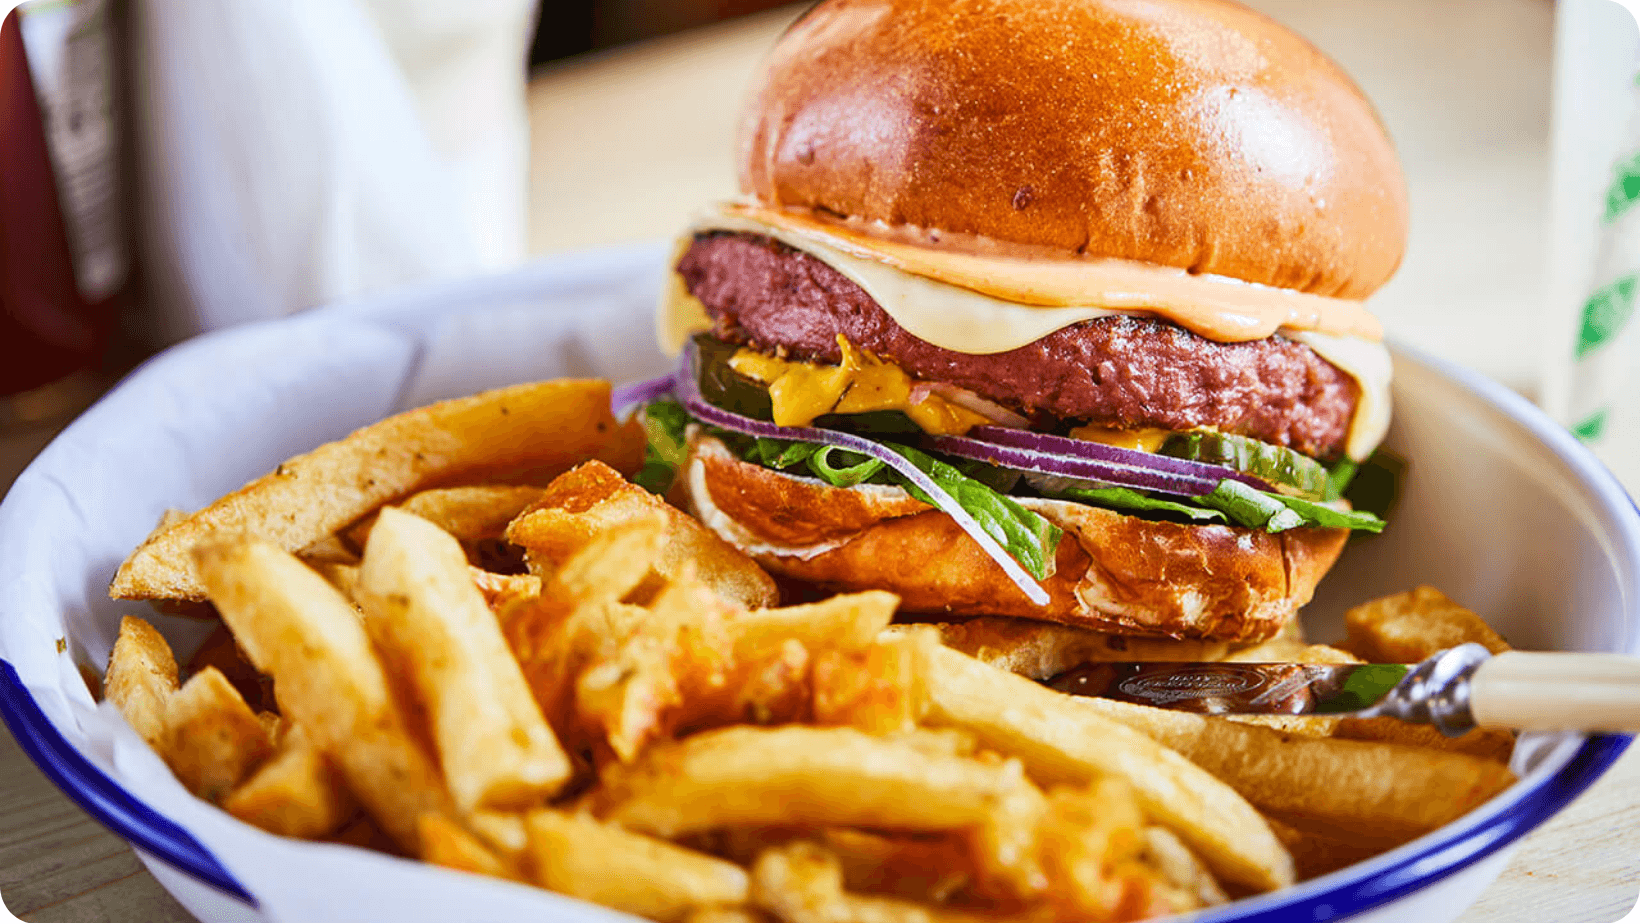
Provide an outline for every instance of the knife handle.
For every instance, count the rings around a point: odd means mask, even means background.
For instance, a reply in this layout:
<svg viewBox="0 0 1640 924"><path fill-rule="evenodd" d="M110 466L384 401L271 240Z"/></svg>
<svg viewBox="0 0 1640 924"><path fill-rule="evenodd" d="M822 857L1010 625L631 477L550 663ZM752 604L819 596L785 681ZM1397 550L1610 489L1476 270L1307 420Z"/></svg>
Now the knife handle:
<svg viewBox="0 0 1640 924"><path fill-rule="evenodd" d="M1560 730L1594 732L1640 732L1640 658L1614 654L1504 651L1482 662L1470 677L1470 711L1477 725L1529 730Z"/></svg>

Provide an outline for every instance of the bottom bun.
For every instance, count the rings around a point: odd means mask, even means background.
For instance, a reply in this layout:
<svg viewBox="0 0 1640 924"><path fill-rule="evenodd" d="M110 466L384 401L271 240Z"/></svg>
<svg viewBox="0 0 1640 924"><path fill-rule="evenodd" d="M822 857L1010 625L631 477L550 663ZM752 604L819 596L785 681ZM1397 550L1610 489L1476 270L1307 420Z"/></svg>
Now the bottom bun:
<svg viewBox="0 0 1640 924"><path fill-rule="evenodd" d="M839 590L883 589L899 594L904 611L931 614L1012 616L1059 622L1109 633L1241 642L1259 641L1273 636L1310 599L1319 580L1335 562L1348 536L1348 530L1300 528L1274 533L1222 525L1190 525L1146 520L1083 504L1039 498L1015 498L1065 531L1054 555L1055 570L1041 585L1051 598L1046 606L1035 605L951 518L896 487L876 484L839 489L813 478L782 473L736 459L720 441L703 435L693 442L684 484L694 513L712 530L742 549L773 573Z"/></svg>

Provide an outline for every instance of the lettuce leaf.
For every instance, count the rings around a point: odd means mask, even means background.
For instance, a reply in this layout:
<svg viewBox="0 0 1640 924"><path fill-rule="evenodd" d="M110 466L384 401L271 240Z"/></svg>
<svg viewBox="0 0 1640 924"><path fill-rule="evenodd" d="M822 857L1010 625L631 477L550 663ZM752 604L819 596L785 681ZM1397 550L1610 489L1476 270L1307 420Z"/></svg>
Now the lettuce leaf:
<svg viewBox="0 0 1640 924"><path fill-rule="evenodd" d="M1049 576L1051 559L1061 535L1060 529L1036 513L1027 510L988 483L998 479L1011 484L1015 475L980 463L968 470L901 444L882 442L883 446L903 456L940 486L1031 574L1040 580ZM803 467L807 473L835 487L848 488L864 483L892 484L903 488L923 502L933 505L933 500L882 461L828 445L751 437L710 427L710 433L723 440L738 457L763 466L785 470Z"/></svg>
<svg viewBox="0 0 1640 924"><path fill-rule="evenodd" d="M691 419L680 403L670 398L661 398L650 402L641 408L638 413L647 438L644 464L634 478L634 482L655 494L665 495L675 479L678 469L685 463L687 456L686 428Z"/></svg>
<svg viewBox="0 0 1640 924"><path fill-rule="evenodd" d="M1384 521L1369 511L1340 511L1324 504L1258 490L1226 478L1211 493L1192 499L1163 497L1130 488L1098 485L1070 486L1044 492L1046 496L1127 512L1173 515L1199 523L1219 522L1276 532L1303 526L1347 528L1377 533L1384 528ZM1000 544L1036 578L1045 578L1062 531L1041 516L1024 508L1006 492L1018 482L1020 473L966 460L945 460L900 443L884 441L880 444L900 454L947 491ZM933 499L878 460L822 444L753 437L709 427L741 459L780 470L799 469L835 487L851 487L864 483L894 484L930 505Z"/></svg>
<svg viewBox="0 0 1640 924"><path fill-rule="evenodd" d="M1059 528L1041 516L1025 509L1013 499L948 463L915 449L898 444L885 442L884 446L903 456L948 493L994 539L1034 577L1040 580L1050 576L1051 558L1062 534ZM932 505L934 501L913 484L894 473L894 480L915 497Z"/></svg>
<svg viewBox="0 0 1640 924"><path fill-rule="evenodd" d="M1122 487L1070 487L1053 493L1057 499L1070 500L1120 510L1146 511L1177 514L1196 521L1230 522L1228 518L1222 511L1194 505L1188 501L1160 498L1134 489Z"/></svg>
<svg viewBox="0 0 1640 924"><path fill-rule="evenodd" d="M1316 502L1260 491L1240 482L1226 479L1218 484L1213 492L1196 498L1196 502L1222 512L1232 521L1242 526L1262 529L1274 533L1301 526L1339 527L1378 533L1384 528L1386 522L1368 511L1341 511Z"/></svg>

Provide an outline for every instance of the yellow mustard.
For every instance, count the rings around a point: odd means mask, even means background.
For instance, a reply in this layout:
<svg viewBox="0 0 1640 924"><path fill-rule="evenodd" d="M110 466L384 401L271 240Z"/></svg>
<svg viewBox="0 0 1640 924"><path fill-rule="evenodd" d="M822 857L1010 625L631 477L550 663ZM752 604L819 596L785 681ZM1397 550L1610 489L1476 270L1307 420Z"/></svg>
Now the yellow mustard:
<svg viewBox="0 0 1640 924"><path fill-rule="evenodd" d="M1123 448L1134 449L1149 452L1157 452L1172 431L1154 428L1118 429L1091 424L1070 430L1068 435L1074 438Z"/></svg>
<svg viewBox="0 0 1640 924"><path fill-rule="evenodd" d="M931 393L912 402L913 379L896 365L853 347L841 334L838 339L843 361L838 365L824 365L785 360L741 348L728 363L734 371L768 387L773 408L774 423L781 426L806 426L825 414L854 414L878 411L902 411L924 431L938 435L961 435L976 426L992 423L986 417Z"/></svg>

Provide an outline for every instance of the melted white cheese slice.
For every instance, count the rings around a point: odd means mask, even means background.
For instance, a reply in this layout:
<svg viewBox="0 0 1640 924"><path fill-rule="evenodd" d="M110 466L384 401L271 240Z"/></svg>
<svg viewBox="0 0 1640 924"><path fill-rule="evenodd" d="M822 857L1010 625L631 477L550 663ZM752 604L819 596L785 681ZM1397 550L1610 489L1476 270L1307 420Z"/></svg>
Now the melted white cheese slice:
<svg viewBox="0 0 1640 924"><path fill-rule="evenodd" d="M697 233L713 230L735 231L768 236L827 263L861 287L904 329L918 338L944 349L978 355L1003 352L1024 346L1074 323L1117 314L1152 316L1143 310L1092 306L1050 307L1018 304L849 254L797 231L714 209L700 217L678 241L670 265L674 266ZM1281 334L1309 346L1356 381L1361 394L1346 442L1346 454L1359 462L1369 456L1388 430L1390 411L1390 357L1381 341L1281 328ZM692 334L713 327L703 305L688 292L679 274L670 271L657 316L657 335L663 350L676 354Z"/></svg>

